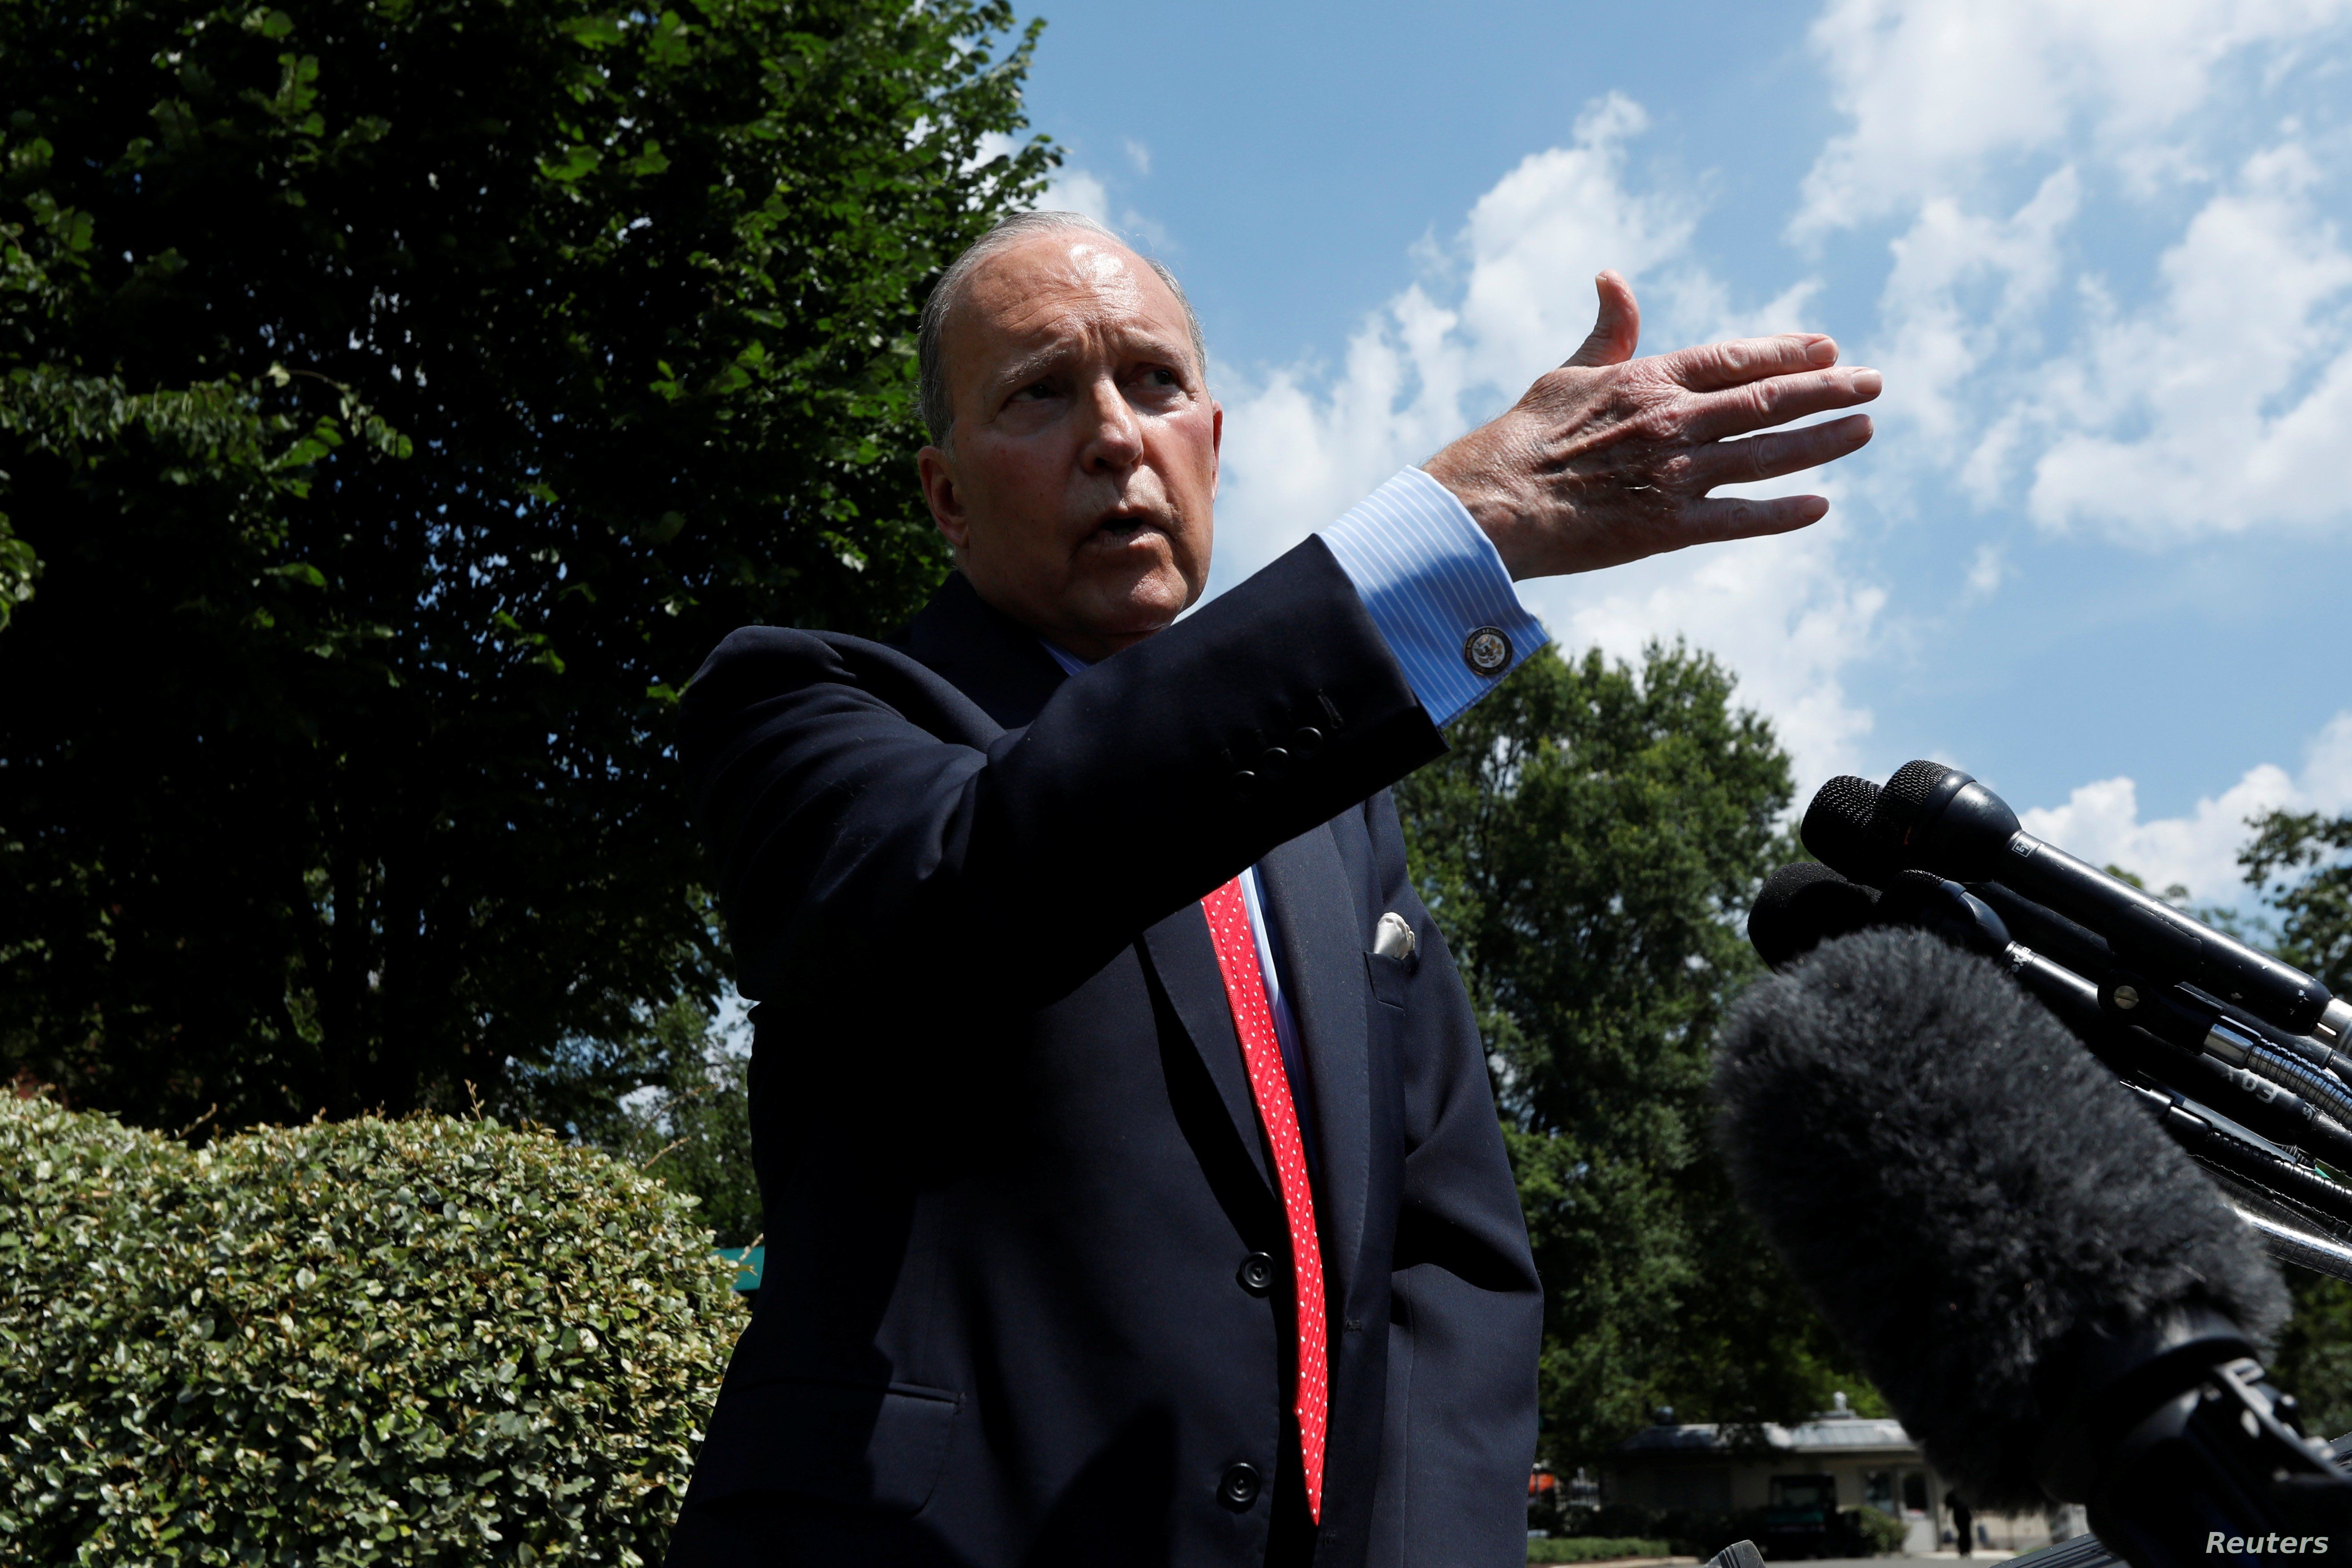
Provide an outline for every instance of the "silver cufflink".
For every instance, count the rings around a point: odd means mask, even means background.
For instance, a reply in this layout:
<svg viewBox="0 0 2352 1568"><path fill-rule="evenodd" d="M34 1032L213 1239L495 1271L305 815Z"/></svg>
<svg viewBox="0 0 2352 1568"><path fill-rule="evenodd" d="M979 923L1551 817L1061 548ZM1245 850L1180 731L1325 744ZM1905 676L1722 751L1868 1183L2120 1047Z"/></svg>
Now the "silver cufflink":
<svg viewBox="0 0 2352 1568"><path fill-rule="evenodd" d="M1471 670L1481 677L1491 679L1508 668L1513 651L1510 640L1501 629L1494 626L1483 626L1470 632L1463 647L1463 658Z"/></svg>
<svg viewBox="0 0 2352 1568"><path fill-rule="evenodd" d="M1417 952L1418 941L1412 926L1401 916L1392 910L1383 914L1377 924L1373 951L1378 955L1401 960L1410 959Z"/></svg>

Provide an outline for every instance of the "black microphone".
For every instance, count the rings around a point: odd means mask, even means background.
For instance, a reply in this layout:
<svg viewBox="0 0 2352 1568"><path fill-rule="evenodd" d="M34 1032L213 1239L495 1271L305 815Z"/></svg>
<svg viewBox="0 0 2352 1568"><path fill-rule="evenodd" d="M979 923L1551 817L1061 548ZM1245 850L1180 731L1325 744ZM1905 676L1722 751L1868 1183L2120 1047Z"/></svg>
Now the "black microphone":
<svg viewBox="0 0 2352 1568"><path fill-rule="evenodd" d="M1999 882L2091 928L2119 954L2174 982L2191 984L2252 1012L2294 1035L2307 1035L2326 1022L2332 1040L2352 1021L2352 1006L2329 1007L2333 997L2321 983L2022 831L2011 807L1964 772L1923 759L1904 764L1877 794L1867 826L1867 854L1879 865L1931 869L1962 882Z"/></svg>
<svg viewBox="0 0 2352 1568"><path fill-rule="evenodd" d="M1820 862L1797 862L1783 867L1768 878L1751 907L1748 921L1749 942L1769 965L1778 968L1804 955L1824 939L1856 932L1874 922L1879 891L1853 881Z"/></svg>
<svg viewBox="0 0 2352 1568"><path fill-rule="evenodd" d="M2192 1114L2210 1107L2284 1151L2305 1150L2339 1170L2352 1170L2352 1135L2316 1112L2352 1118L2352 1089L2321 1068L2343 1060L2313 1043L2270 1031L2263 1037L2279 1048L2264 1054L2251 1041L2234 1055L2212 1042L2223 1037L2213 1014L2194 1012L2170 994L2156 994L2135 1010L2113 1005L2114 986L2088 977L2114 970L2112 957L2100 939L1994 883L1969 889L1919 870L1888 877L1886 891L1854 883L1816 861L1784 866L1766 881L1748 917L1750 942L1772 968L1787 968L1829 939L1874 926L1909 926L1936 933L1958 947L1993 957L2078 1039L2120 1076L2151 1078L2193 1099ZM2215 1152L2217 1134L2201 1115L2192 1123L2176 1119L2163 1123L2198 1158L2244 1177L2247 1161L2264 1173L2278 1163L2257 1149L2228 1149L2234 1164ZM2344 1224L2352 1225L2352 1192L2315 1176L2295 1198ZM2019 934L2059 937L2063 962L2053 962L2039 941L2014 942L2011 926L2029 921ZM2316 1050L2325 1059L2305 1067L2290 1049Z"/></svg>
<svg viewBox="0 0 2352 1568"><path fill-rule="evenodd" d="M2147 1027L2191 1051L2203 1050L2320 1104L2340 1121L2352 1121L2352 1060L2274 1020L2277 1005L2268 1014L2214 994L2214 977L2143 943L2121 952L2103 935L1993 879L1979 879L1968 888L2026 947L2086 978L2103 998L2122 1001L2116 1016ZM1800 832L1809 849L1826 862L1883 889L1922 873L1899 869L1911 844L1915 802L1969 776L1937 763L1916 761L1898 772L1884 792L1868 781L1846 775L1824 784L1809 807ZM2079 873L2073 881L2126 903L2126 926L2143 925L2147 907L2158 909L2168 930L2193 928L2239 953L2270 983L2256 988L2266 1004L2284 988L2327 996L2319 983L2046 846L2045 870L2062 861ZM2352 1007L2328 997L2318 1028L2339 1043ZM2170 991L2155 1011L2162 1017L2129 1016L2140 997ZM1966 787L2007 814L1998 798L1969 780ZM2163 978L2153 985L2134 963L2157 969ZM2044 1001L2059 1006L2043 985L2033 985ZM2021 832L2011 839L2040 844Z"/></svg>
<svg viewBox="0 0 2352 1568"><path fill-rule="evenodd" d="M1871 830L1881 790L1876 784L1852 774L1831 778L1818 789L1800 825L1800 839L1813 857L1857 882L1879 888L1900 868L1888 862Z"/></svg>
<svg viewBox="0 0 2352 1568"><path fill-rule="evenodd" d="M2101 1540L2140 1568L2210 1563L2207 1538L2336 1533L2352 1527L2352 1482L2295 1429L2292 1401L2267 1387L2253 1353L2287 1315L2284 1291L2250 1230L2196 1167L2049 1014L1988 962L1925 932L1881 928L1827 942L1790 972L1759 982L1735 1005L1717 1053L1718 1134L1739 1198L1934 1462L1981 1507L2021 1510L2052 1497L2086 1502Z"/></svg>

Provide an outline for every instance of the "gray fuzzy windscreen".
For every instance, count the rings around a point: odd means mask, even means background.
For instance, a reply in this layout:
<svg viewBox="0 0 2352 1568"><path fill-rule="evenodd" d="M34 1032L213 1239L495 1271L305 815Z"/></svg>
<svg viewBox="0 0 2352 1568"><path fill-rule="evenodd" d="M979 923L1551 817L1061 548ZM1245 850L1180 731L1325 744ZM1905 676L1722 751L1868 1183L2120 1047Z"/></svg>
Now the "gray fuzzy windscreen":
<svg viewBox="0 0 2352 1568"><path fill-rule="evenodd" d="M2288 1310L2281 1280L2212 1184L2045 1010L1990 963L1912 930L1872 930L1828 942L1788 973L1759 982L1735 1005L1717 1051L1717 1133L1740 1199L1934 1463L1982 1507L2031 1508L2043 1501L2030 1462L2046 1418L2033 1378L2044 1352L2079 1324L2134 1329L2176 1304L2210 1303L2266 1342Z"/></svg>

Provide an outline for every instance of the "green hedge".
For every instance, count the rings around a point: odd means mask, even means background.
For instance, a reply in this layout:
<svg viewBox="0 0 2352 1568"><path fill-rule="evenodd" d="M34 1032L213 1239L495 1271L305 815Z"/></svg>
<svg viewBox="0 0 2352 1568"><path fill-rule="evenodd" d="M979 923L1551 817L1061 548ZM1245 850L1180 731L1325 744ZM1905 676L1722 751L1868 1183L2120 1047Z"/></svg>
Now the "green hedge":
<svg viewBox="0 0 2352 1568"><path fill-rule="evenodd" d="M1901 1552L1908 1533L1908 1528L1903 1521L1874 1507L1864 1505L1843 1510L1852 1534L1862 1542L1870 1555L1890 1555Z"/></svg>
<svg viewBox="0 0 2352 1568"><path fill-rule="evenodd" d="M1529 1563L1577 1563L1624 1558L1662 1557L1671 1555L1667 1541L1655 1539L1601 1537L1568 1537L1552 1539L1531 1539L1528 1544Z"/></svg>
<svg viewBox="0 0 2352 1568"><path fill-rule="evenodd" d="M490 1122L425 1117L257 1130L198 1152L102 1118L0 1094L0 1560L50 1564L657 1563L741 1312L690 1202L607 1156Z"/></svg>

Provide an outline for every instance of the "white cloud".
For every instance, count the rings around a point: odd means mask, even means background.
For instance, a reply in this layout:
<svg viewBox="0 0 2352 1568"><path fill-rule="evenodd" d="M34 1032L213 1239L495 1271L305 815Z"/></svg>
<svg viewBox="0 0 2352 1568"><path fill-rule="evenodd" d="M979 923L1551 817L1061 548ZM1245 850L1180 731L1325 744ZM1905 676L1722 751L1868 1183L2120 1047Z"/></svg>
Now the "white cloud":
<svg viewBox="0 0 2352 1568"><path fill-rule="evenodd" d="M1888 595L1882 587L1854 581L1838 558L1845 529L1834 515L1801 534L1719 544L1600 573L1523 584L1522 595L1568 650L1596 644L1612 657L1634 660L1646 640L1684 636L1693 647L1717 654L1740 680L1736 700L1766 714L1794 760L1800 802L1826 777L1854 766L1858 746L1872 726L1871 714L1850 701L1841 672L1869 650Z"/></svg>
<svg viewBox="0 0 2352 1568"><path fill-rule="evenodd" d="M1055 174L1037 205L1041 210L1076 212L1109 226L1113 226L1110 196L1104 182L1090 172L1065 166Z"/></svg>
<svg viewBox="0 0 2352 1568"><path fill-rule="evenodd" d="M1235 581L1337 514L1402 465L1422 459L1517 396L1529 381L1570 354L1592 325L1595 274L1613 266L1637 282L1685 252L1696 211L1673 195L1630 192L1622 182L1622 142L1643 126L1642 110L1613 94L1587 109L1570 145L1528 155L1475 203L1456 244L1442 256L1455 270L1411 284L1358 326L1337 374L1313 363L1281 366L1231 391L1228 411L1219 579Z"/></svg>
<svg viewBox="0 0 2352 1568"><path fill-rule="evenodd" d="M1294 363L1229 385L1223 480L1219 505L1218 584L1234 583L1339 514L1402 466L1421 460L1504 405L1576 348L1592 324L1594 274L1610 266L1628 275L1644 300L1646 348L1799 325L1817 286L1807 280L1748 310L1688 254L1699 205L1682 191L1634 189L1624 177L1624 147L1646 124L1640 106L1615 93L1588 106L1569 144L1528 155L1477 200L1451 246L1427 247L1428 277L1403 289L1358 326L1338 367ZM1836 770L1871 718L1848 701L1838 671L1866 650L1885 594L1849 581L1839 559L1839 528L1827 524L1799 536L1702 549L1598 574L1527 584L1524 595L1570 649L1597 642L1614 655L1633 656L1645 639L1676 637L1721 655L1742 679L1741 698L1773 717L1808 779Z"/></svg>
<svg viewBox="0 0 2352 1568"><path fill-rule="evenodd" d="M2337 814L2352 806L2352 710L2339 713L2308 744L2302 770L2294 775L2272 763L2253 766L2220 796L2202 798L2183 816L2141 821L2134 779L2118 776L2078 787L2063 805L2021 812L2026 830L2096 866L2116 865L2137 873L2154 889L2182 884L2200 900L2238 904L2247 897L2235 856L2251 837L2248 819L2273 808Z"/></svg>
<svg viewBox="0 0 2352 1568"><path fill-rule="evenodd" d="M1968 380L1990 357L2014 344L2059 278L2057 237L2079 210L2080 186L2073 167L2051 173L2030 200L2006 219L1970 215L1949 198L1926 201L1908 230L1890 243L1893 262L1880 301L1885 338L1873 348L1870 360L1885 373L1889 391L1882 417L1906 417L1918 423L1919 450L1942 451L1974 420L1976 402Z"/></svg>
<svg viewBox="0 0 2352 1568"><path fill-rule="evenodd" d="M1087 169L1066 164L1055 172L1035 205L1038 210L1076 212L1116 229L1147 233L1155 244L1165 241L1161 230L1143 215L1129 207L1114 217L1114 202L1108 184L1102 177ZM979 166L998 156L1011 157L1024 145L1003 132L984 132L967 168ZM1140 174L1149 173L1150 153L1141 143L1129 140L1125 144L1126 154Z"/></svg>
<svg viewBox="0 0 2352 1568"><path fill-rule="evenodd" d="M2169 138L2207 104L2231 58L2250 48L2286 50L2352 15L2347 0L2142 0L2127 6L2110 0L1831 0L1811 28L1811 42L1830 79L1832 100L1853 124L1827 144L1807 176L1792 233L1812 236L1908 209L1925 195L1964 194L2002 159L2079 137L2142 185L2197 172L2195 153Z"/></svg>
<svg viewBox="0 0 2352 1568"><path fill-rule="evenodd" d="M2007 563L2002 546L1993 542L1979 544L1966 575L1964 595L1968 601L1979 601L1990 597L2013 570Z"/></svg>
<svg viewBox="0 0 2352 1568"><path fill-rule="evenodd" d="M2139 312L2097 311L2081 348L2043 366L2034 416L2057 437L2034 463L2029 507L2036 521L2055 530L2084 522L2131 542L2162 542L2262 525L2313 526L2352 517L2352 327L2341 307L2352 287L2352 258L2313 198L2323 171L2307 148L2291 141L2253 156L2236 180L2204 205L2161 262L2159 297Z"/></svg>
<svg viewBox="0 0 2352 1568"><path fill-rule="evenodd" d="M2352 516L2352 257L2326 214L2340 206L2347 143L2306 133L2274 93L2301 55L2342 48L2352 0L2157 0L2126 8L2104 0L1829 0L1811 35L1848 123L1812 163L1791 233L1814 236L1883 219L1894 226L1876 339L1864 353L1887 374L1878 496L1892 513L1935 510L1934 489L1951 481L1980 509L2021 509L2048 531L2097 531L2119 542L2155 547L2243 529L2337 527ZM2116 232L2116 216L2173 236L2145 285L2147 252ZM2268 149L2244 155L2248 121L2275 124ZM2017 201L2020 176L2039 182L2030 200Z"/></svg>

